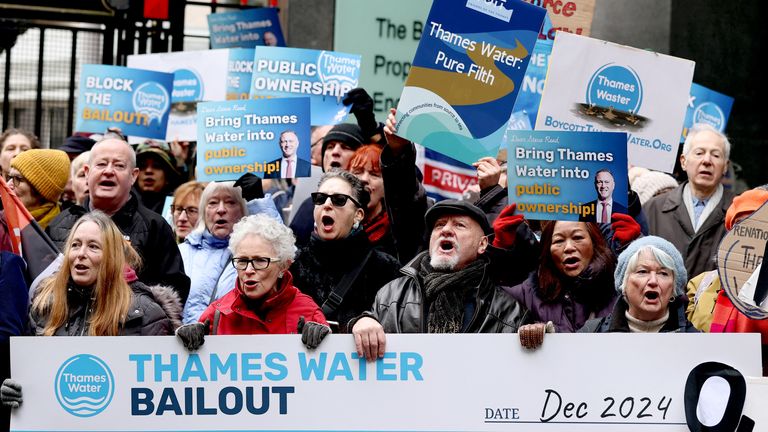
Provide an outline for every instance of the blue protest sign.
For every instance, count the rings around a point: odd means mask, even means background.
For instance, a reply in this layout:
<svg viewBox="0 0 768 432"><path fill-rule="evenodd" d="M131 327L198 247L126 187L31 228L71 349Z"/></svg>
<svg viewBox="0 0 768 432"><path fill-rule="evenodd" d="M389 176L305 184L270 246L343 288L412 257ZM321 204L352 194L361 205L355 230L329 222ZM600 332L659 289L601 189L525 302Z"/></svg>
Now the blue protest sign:
<svg viewBox="0 0 768 432"><path fill-rule="evenodd" d="M692 83L691 90L681 141L684 142L688 130L693 124L700 123L705 123L710 125L721 132L724 132L727 124L734 100L733 98L717 92L695 83Z"/></svg>
<svg viewBox="0 0 768 432"><path fill-rule="evenodd" d="M108 127L119 127L125 134L164 140L166 136L166 131L171 104L171 94L173 86L174 74L106 65L83 65L80 78L76 130L80 132L103 133Z"/></svg>
<svg viewBox="0 0 768 432"><path fill-rule="evenodd" d="M216 13L208 15L208 23L212 48L252 48L258 46L286 46L276 8L256 8L232 12Z"/></svg>
<svg viewBox="0 0 768 432"><path fill-rule="evenodd" d="M531 131L507 131L507 138L509 165L507 176L510 203L515 202L520 213L531 219L539 219L596 222L610 222L611 213L627 213L627 156L626 133L617 132L603 133Z"/></svg>
<svg viewBox="0 0 768 432"><path fill-rule="evenodd" d="M254 49L244 48L233 48L229 50L229 55L227 71L226 96L226 100L242 100L249 99L249 91L252 78L254 59Z"/></svg>
<svg viewBox="0 0 768 432"><path fill-rule="evenodd" d="M361 56L337 52L275 47L257 47L255 51L252 82L250 92L251 98L309 96L311 100L311 125L328 125L343 122L350 109L342 104L342 100L348 91L357 87L360 72Z"/></svg>
<svg viewBox="0 0 768 432"><path fill-rule="evenodd" d="M266 178L305 177L310 176L310 104L308 98L283 98L281 99L210 102L198 104L198 160L197 181L216 181L235 180L247 172Z"/></svg>
<svg viewBox="0 0 768 432"><path fill-rule="evenodd" d="M547 13L538 39L535 44L523 81L521 90L515 102L513 111L513 115L518 112L524 112L528 117L529 125L535 124L542 95L544 90L548 62L552 49L554 36L553 25ZM530 126L529 130L534 128Z"/></svg>
<svg viewBox="0 0 768 432"><path fill-rule="evenodd" d="M434 0L429 16L425 22L420 43L398 106L398 132L406 138L468 164L472 163L483 157L496 155L516 99L545 15L544 9L519 0L501 2L481 0Z"/></svg>

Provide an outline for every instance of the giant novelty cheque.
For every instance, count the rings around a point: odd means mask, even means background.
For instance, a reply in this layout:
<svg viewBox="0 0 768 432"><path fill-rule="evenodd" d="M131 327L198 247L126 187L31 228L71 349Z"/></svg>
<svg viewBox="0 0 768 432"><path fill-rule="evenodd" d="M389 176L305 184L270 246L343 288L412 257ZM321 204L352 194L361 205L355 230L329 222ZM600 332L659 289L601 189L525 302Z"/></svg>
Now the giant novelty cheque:
<svg viewBox="0 0 768 432"><path fill-rule="evenodd" d="M585 132L627 132L628 164L671 173L674 166L695 64L691 61L567 33L559 32L555 40L549 65L547 80L537 118L536 130L580 131Z"/></svg>
<svg viewBox="0 0 768 432"><path fill-rule="evenodd" d="M235 180L248 172L260 177L275 175L279 176L282 153L279 141L281 133L287 131L293 132L298 139L298 147L296 153L299 160L310 161L310 109L309 98L292 98L215 102L206 102L198 105L198 135L197 180L205 182ZM300 173L297 166L296 176L309 176L309 172Z"/></svg>
<svg viewBox="0 0 768 432"><path fill-rule="evenodd" d="M546 11L519 0L510 0L504 3L481 0L434 0L429 16L425 22L419 46L397 108L398 134L406 138L465 163L470 164L485 156L496 156L543 20Z"/></svg>
<svg viewBox="0 0 768 432"><path fill-rule="evenodd" d="M224 78L227 73L228 50L210 50L206 51L194 51L137 55L129 55L126 63L130 67L173 73L174 77L171 99L171 110L166 135L160 139L171 141L175 139L190 141L196 140L197 131L196 120L196 106L199 101L220 101L225 99L225 83ZM207 61L199 61L204 57Z"/></svg>
<svg viewBox="0 0 768 432"><path fill-rule="evenodd" d="M171 91L173 84L173 74L115 66L88 64L82 66L79 87L75 130L81 132L104 133L109 127L118 127L127 135L133 135L165 140L171 101Z"/></svg>
<svg viewBox="0 0 768 432"><path fill-rule="evenodd" d="M388 335L386 354L375 362L367 362L356 354L352 335L330 335L316 351L306 351L297 335L209 336L199 350L189 354L174 337L33 337L11 338L13 378L23 386L24 403L12 413L12 431L70 430L87 431L242 431L265 430L321 431L551 431L687 432L684 395L688 374L701 362L718 361L732 366L744 376L761 374L759 334L552 334L536 352L523 349L516 334L458 334L454 335Z"/></svg>
<svg viewBox="0 0 768 432"><path fill-rule="evenodd" d="M361 62L361 55L349 54L339 52L277 47L255 47L250 97L254 99L280 97L310 97L311 105L311 125L329 125L342 122L349 113L349 107L343 105L342 100L348 91L358 86Z"/></svg>

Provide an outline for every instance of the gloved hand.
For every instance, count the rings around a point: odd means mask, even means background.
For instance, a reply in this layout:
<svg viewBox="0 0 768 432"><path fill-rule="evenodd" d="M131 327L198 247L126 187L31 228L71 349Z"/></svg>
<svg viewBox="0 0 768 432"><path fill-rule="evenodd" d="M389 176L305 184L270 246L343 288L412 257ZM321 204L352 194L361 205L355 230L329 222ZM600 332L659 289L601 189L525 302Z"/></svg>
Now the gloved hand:
<svg viewBox="0 0 768 432"><path fill-rule="evenodd" d="M356 88L349 91L342 101L345 106L351 105L350 111L355 116L365 138L370 138L378 132L379 124L376 120L373 110L373 100L364 88Z"/></svg>
<svg viewBox="0 0 768 432"><path fill-rule="evenodd" d="M9 378L7 378L2 383L2 387L0 387L0 400L3 405L12 408L18 408L23 401L22 396L22 389L21 385Z"/></svg>
<svg viewBox="0 0 768 432"><path fill-rule="evenodd" d="M540 347L543 343L545 333L555 333L555 328L552 321L548 321L546 324L542 323L528 324L521 326L518 330L521 344L524 348L532 350Z"/></svg>
<svg viewBox="0 0 768 432"><path fill-rule="evenodd" d="M613 238L619 242L621 246L625 246L636 239L641 236L641 227L632 217L626 214L617 213L613 213L611 217L611 228L614 233Z"/></svg>
<svg viewBox="0 0 768 432"><path fill-rule="evenodd" d="M262 182L261 178L251 173L245 173L235 182L234 186L238 186L241 187L242 195L246 202L248 202L256 198L263 198L264 196Z"/></svg>
<svg viewBox="0 0 768 432"><path fill-rule="evenodd" d="M204 344L205 335L208 334L210 326L210 320L207 320L203 323L195 323L183 325L176 329L175 334L179 338L186 349L190 351L194 351Z"/></svg>
<svg viewBox="0 0 768 432"><path fill-rule="evenodd" d="M309 349L314 349L318 347L322 341L331 331L330 327L313 321L305 321L305 317L300 316L297 327L297 332L302 334L302 343Z"/></svg>
<svg viewBox="0 0 768 432"><path fill-rule="evenodd" d="M524 220L524 216L519 214L514 214L517 205L513 203L507 206L499 215L493 224L494 234L493 246L505 249L511 249L514 245L517 228Z"/></svg>

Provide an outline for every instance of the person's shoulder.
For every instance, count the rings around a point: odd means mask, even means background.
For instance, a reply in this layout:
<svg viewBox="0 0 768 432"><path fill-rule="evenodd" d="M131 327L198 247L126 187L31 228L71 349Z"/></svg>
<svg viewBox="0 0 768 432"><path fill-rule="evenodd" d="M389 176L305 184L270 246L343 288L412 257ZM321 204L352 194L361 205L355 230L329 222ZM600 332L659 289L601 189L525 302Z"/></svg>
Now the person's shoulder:
<svg viewBox="0 0 768 432"><path fill-rule="evenodd" d="M654 211L662 211L663 208L666 208L670 205L674 204L682 199L682 190L685 185L679 185L678 187L658 195L651 198L644 204L642 206L646 213L646 215Z"/></svg>

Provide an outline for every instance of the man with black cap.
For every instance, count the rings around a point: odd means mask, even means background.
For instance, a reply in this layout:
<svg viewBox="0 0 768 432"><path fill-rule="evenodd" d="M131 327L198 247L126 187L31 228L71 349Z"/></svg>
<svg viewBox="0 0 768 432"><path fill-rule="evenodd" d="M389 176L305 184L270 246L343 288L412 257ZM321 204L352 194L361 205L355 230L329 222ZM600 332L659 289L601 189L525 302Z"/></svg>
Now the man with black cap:
<svg viewBox="0 0 768 432"><path fill-rule="evenodd" d="M63 151L68 154L68 156L71 161L84 152L90 151L95 143L95 141L91 138L79 135L74 135L67 138L64 144L57 149Z"/></svg>
<svg viewBox="0 0 768 432"><path fill-rule="evenodd" d="M358 354L372 360L384 356L387 333L490 333L515 332L527 317L527 310L497 287L492 279L489 259L486 254L489 244L488 236L494 232L482 210L467 202L448 200L435 204L425 215L426 226L430 230L429 249L419 254L401 269L402 276L387 284L378 291L372 310L350 322Z"/></svg>

